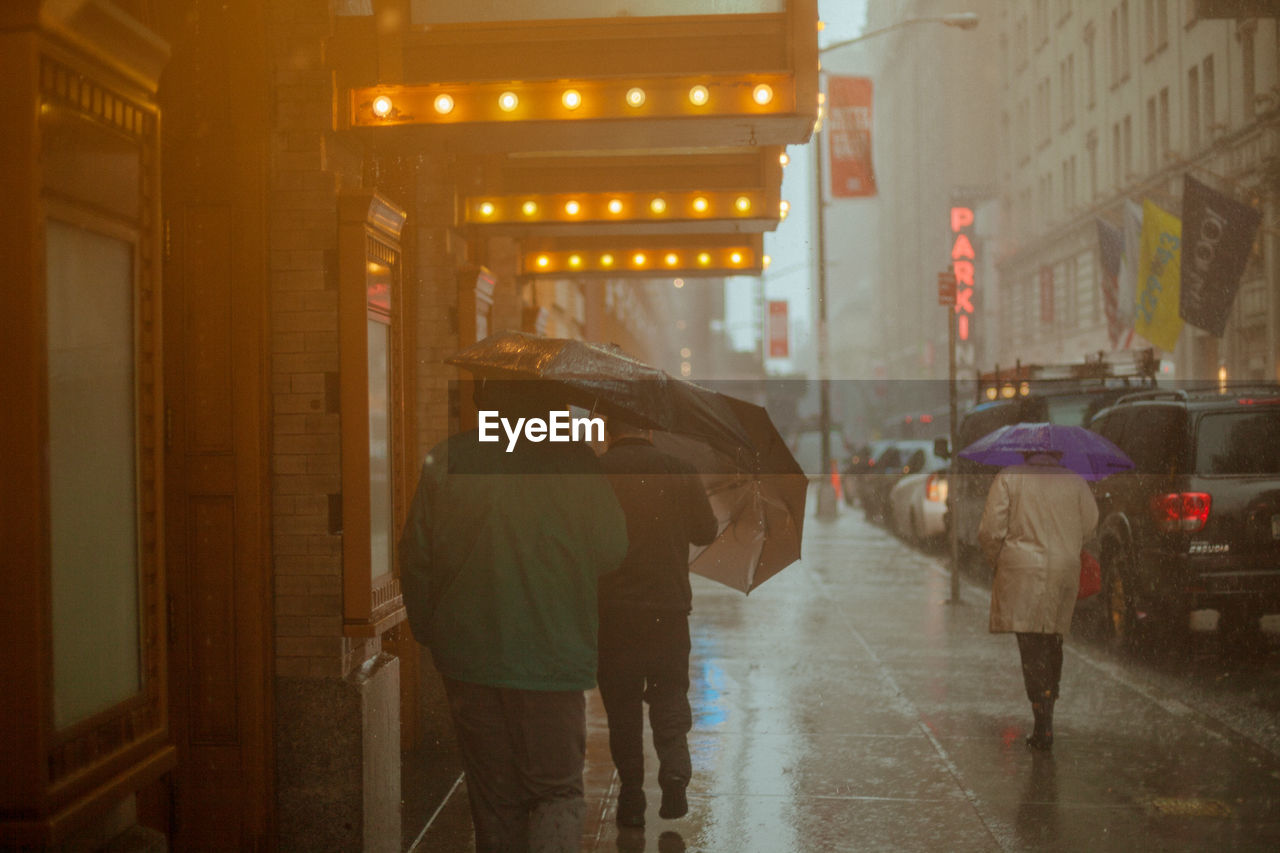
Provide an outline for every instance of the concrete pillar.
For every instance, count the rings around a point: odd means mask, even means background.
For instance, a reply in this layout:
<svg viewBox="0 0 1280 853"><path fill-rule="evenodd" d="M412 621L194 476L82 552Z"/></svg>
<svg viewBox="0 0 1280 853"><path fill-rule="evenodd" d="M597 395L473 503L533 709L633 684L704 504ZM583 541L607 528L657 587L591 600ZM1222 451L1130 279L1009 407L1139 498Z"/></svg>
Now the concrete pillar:
<svg viewBox="0 0 1280 853"><path fill-rule="evenodd" d="M335 851L362 851L366 853L399 853L401 846L400 705L399 658L382 652L343 678L280 677L276 679L278 848L282 850Z"/></svg>

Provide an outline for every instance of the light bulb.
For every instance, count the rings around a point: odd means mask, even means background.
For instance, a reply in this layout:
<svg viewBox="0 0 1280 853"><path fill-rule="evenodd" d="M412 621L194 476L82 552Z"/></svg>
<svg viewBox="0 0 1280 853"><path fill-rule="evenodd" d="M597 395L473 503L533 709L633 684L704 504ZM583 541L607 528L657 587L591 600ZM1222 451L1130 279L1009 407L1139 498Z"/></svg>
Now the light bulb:
<svg viewBox="0 0 1280 853"><path fill-rule="evenodd" d="M706 86L698 84L692 87L689 92L689 99L694 106L703 106L709 101L709 92Z"/></svg>
<svg viewBox="0 0 1280 853"><path fill-rule="evenodd" d="M499 108L506 112L510 112L516 109L519 103L519 99L515 93L508 91L502 93L498 99Z"/></svg>
<svg viewBox="0 0 1280 853"><path fill-rule="evenodd" d="M382 95L375 98L372 103L372 110L377 117L384 118L391 113L393 107L392 98Z"/></svg>
<svg viewBox="0 0 1280 853"><path fill-rule="evenodd" d="M434 108L436 112L443 115L452 112L454 105L454 100L449 94L440 94L434 100Z"/></svg>

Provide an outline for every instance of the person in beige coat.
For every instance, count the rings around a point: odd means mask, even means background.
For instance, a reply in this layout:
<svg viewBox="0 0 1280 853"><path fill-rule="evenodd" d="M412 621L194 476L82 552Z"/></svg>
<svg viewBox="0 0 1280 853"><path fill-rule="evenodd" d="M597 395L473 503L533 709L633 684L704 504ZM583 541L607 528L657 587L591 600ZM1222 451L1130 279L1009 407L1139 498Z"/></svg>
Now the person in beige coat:
<svg viewBox="0 0 1280 853"><path fill-rule="evenodd" d="M1036 452L1024 454L1025 464L1003 468L995 478L987 499L977 538L984 554L995 570L992 588L989 629L993 633L1016 633L1027 695L1032 705L1035 726L1026 743L1035 750L1051 749L1053 710L1058 694L1062 663L1062 638L1069 630L1077 596L1082 548L1097 524L1099 510L1086 480L1060 465L1057 453Z"/></svg>

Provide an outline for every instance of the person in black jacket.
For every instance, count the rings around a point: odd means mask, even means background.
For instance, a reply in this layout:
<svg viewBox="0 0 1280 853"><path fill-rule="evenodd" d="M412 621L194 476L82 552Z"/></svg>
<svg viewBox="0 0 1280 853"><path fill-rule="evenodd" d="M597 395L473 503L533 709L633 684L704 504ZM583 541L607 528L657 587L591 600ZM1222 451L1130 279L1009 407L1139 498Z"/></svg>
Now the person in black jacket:
<svg viewBox="0 0 1280 853"><path fill-rule="evenodd" d="M620 569L599 578L600 613L598 683L609 723L611 755L621 781L616 818L620 826L642 827L645 814L643 739L643 703L647 701L655 751L659 760L658 782L662 790L661 818L674 819L687 813L686 789L692 772L687 736L693 721L688 699L690 638L688 620L692 599L689 577L689 544L709 545L718 534L718 525L700 480L692 466L653 447L650 433L612 419L608 423L610 447L600 460L624 511L629 547Z"/></svg>

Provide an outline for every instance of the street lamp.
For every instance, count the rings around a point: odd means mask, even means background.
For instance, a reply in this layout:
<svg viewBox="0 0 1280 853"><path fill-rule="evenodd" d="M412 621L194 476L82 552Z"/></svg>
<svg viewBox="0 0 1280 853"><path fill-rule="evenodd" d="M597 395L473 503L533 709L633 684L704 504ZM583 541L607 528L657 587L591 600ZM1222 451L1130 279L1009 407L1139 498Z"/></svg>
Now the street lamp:
<svg viewBox="0 0 1280 853"><path fill-rule="evenodd" d="M835 518L837 514L835 491L831 476L833 462L830 443L830 398L827 307L826 298L825 206L821 125L822 120L821 113L814 129L815 183L817 278L818 322L819 422L823 474L819 482L817 517L825 519ZM896 30L919 24L934 23L966 30L976 28L979 22L979 15L970 11L940 15L911 18L831 44L819 50L820 55Z"/></svg>

